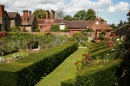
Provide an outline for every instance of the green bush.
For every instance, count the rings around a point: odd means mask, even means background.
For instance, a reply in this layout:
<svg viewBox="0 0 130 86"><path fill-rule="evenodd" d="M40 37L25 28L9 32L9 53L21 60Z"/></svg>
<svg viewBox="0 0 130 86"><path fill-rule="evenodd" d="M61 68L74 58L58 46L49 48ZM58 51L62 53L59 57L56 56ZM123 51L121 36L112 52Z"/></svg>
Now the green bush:
<svg viewBox="0 0 130 86"><path fill-rule="evenodd" d="M117 60L116 62L108 63L104 65L100 65L99 67L99 65L92 67L89 69L83 71L79 71L79 73L77 77L76 76L76 80L75 85L78 86L114 86L116 80L115 79L117 68L119 68L120 64L120 61Z"/></svg>
<svg viewBox="0 0 130 86"><path fill-rule="evenodd" d="M60 30L58 25L51 25L50 31L53 32L59 32Z"/></svg>
<svg viewBox="0 0 130 86"><path fill-rule="evenodd" d="M24 58L22 58L14 62L7 64L0 64L0 86L32 86L36 84L41 78L41 77L45 76L44 77L51 72L62 62L71 54L77 50L77 42L72 41L68 41L68 42L62 45L51 48L46 49L40 52L31 54L28 56Z"/></svg>

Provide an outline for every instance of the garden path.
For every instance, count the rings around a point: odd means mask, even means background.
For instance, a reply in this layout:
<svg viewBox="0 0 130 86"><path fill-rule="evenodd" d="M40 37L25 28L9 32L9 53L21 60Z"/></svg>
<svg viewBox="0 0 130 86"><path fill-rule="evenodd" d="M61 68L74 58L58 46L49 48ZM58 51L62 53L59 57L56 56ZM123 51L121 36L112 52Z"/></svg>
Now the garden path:
<svg viewBox="0 0 130 86"><path fill-rule="evenodd" d="M76 75L76 67L74 63L77 61L81 60L82 56L82 54L87 53L87 49L85 48L79 48L77 51L72 54L66 59L63 61L65 62L63 62L52 72L43 79L40 79L42 80L38 82L35 86L61 86L61 81L68 80L69 79L73 79Z"/></svg>

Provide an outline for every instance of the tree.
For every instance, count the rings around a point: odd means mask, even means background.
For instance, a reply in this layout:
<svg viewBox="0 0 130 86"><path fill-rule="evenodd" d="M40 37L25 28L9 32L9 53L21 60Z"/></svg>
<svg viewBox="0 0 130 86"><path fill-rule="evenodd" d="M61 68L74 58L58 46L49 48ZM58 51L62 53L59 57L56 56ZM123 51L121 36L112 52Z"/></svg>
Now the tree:
<svg viewBox="0 0 130 86"><path fill-rule="evenodd" d="M66 15L64 18L65 21L72 21L73 19L70 15Z"/></svg>
<svg viewBox="0 0 130 86"><path fill-rule="evenodd" d="M106 20L100 17L101 22L106 22Z"/></svg>
<svg viewBox="0 0 130 86"><path fill-rule="evenodd" d="M118 28L113 22L111 25L110 23L110 27L114 30L118 29Z"/></svg>
<svg viewBox="0 0 130 86"><path fill-rule="evenodd" d="M38 9L34 11L33 14L34 16L35 14L36 18L41 18L39 19L44 18L46 17L46 13L45 10L41 9Z"/></svg>
<svg viewBox="0 0 130 86"><path fill-rule="evenodd" d="M74 16L74 18L78 18L78 20L85 20L86 18L86 11L85 10L81 10L77 12Z"/></svg>
<svg viewBox="0 0 130 86"><path fill-rule="evenodd" d="M63 18L64 16L64 12L63 8L59 8L56 12L56 18Z"/></svg>
<svg viewBox="0 0 130 86"><path fill-rule="evenodd" d="M121 20L120 19L118 26L117 24L118 28L124 25L124 22Z"/></svg>
<svg viewBox="0 0 130 86"><path fill-rule="evenodd" d="M88 9L87 13L86 11L86 20L89 20L90 21L95 19L96 18L96 14L95 10L91 9Z"/></svg>

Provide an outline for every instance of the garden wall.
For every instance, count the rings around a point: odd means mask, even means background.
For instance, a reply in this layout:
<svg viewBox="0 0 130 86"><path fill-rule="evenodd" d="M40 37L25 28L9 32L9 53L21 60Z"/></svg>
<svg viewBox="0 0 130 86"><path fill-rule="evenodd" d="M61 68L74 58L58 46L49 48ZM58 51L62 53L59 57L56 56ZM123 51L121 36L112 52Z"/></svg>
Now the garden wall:
<svg viewBox="0 0 130 86"><path fill-rule="evenodd" d="M46 49L40 52L31 54L30 55L20 59L14 62L7 64L0 64L0 86L34 86L44 75L44 77L52 71L61 63L71 54L77 50L78 46L77 47L77 42L72 41L68 41L68 42L62 45L58 46L57 46L53 48Z"/></svg>

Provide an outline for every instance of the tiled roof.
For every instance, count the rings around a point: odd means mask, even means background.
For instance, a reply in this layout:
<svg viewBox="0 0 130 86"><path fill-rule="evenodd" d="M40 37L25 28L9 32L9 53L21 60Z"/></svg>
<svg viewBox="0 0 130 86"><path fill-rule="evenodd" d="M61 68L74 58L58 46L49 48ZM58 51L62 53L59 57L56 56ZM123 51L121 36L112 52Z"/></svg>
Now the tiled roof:
<svg viewBox="0 0 130 86"><path fill-rule="evenodd" d="M10 19L11 18L15 18L17 14L17 12L7 12Z"/></svg>
<svg viewBox="0 0 130 86"><path fill-rule="evenodd" d="M85 29L83 28L87 29L85 28L89 27L89 25L93 22L91 21L86 21L82 20L78 21L79 20L75 21L65 21L67 28L72 29Z"/></svg>
<svg viewBox="0 0 130 86"><path fill-rule="evenodd" d="M62 22L64 20L62 19L37 19L38 24L58 24Z"/></svg>
<svg viewBox="0 0 130 86"><path fill-rule="evenodd" d="M28 15L28 22L26 23L27 24L23 23L23 16L21 16L22 21L21 25L28 25L32 25L33 21L34 21L35 17L34 15L30 15L29 17Z"/></svg>
<svg viewBox="0 0 130 86"><path fill-rule="evenodd" d="M30 15L29 18L28 25L32 25L33 21L35 18L35 16L34 15Z"/></svg>
<svg viewBox="0 0 130 86"><path fill-rule="evenodd" d="M110 26L105 23L103 23L95 30L113 30Z"/></svg>

